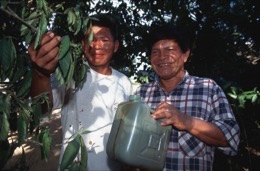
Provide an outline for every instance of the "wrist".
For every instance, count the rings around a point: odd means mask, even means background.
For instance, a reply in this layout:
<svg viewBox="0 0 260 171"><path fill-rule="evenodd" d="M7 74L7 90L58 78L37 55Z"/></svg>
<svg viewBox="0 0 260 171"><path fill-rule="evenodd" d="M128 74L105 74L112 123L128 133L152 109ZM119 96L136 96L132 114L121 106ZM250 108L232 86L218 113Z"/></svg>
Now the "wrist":
<svg viewBox="0 0 260 171"><path fill-rule="evenodd" d="M42 72L35 68L31 70L33 71L32 72L34 76L41 78L48 78L49 79L50 78L50 74L46 74Z"/></svg>
<svg viewBox="0 0 260 171"><path fill-rule="evenodd" d="M44 79L45 78L49 79L51 74L50 74L46 72L43 71L45 70L38 68L40 67L33 67L32 71L33 75L39 78Z"/></svg>
<svg viewBox="0 0 260 171"><path fill-rule="evenodd" d="M192 117L188 115L186 115L185 125L185 129L187 132L191 132L194 126L195 119Z"/></svg>

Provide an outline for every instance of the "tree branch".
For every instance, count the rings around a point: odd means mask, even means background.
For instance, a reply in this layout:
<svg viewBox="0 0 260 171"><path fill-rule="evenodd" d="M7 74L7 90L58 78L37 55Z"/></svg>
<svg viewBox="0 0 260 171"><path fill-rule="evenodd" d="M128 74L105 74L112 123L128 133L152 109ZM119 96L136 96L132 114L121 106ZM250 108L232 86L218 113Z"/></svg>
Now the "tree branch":
<svg viewBox="0 0 260 171"><path fill-rule="evenodd" d="M30 28L30 29L33 33L37 32L37 29L29 24L21 18L13 11L8 7L6 8L8 9L6 9L1 6L0 9L1 10L11 16L12 16L21 22L26 26L29 28Z"/></svg>
<svg viewBox="0 0 260 171"><path fill-rule="evenodd" d="M8 4L16 4L14 5L18 4L21 4L25 1L23 0L22 1L16 2L10 2L9 0Z"/></svg>

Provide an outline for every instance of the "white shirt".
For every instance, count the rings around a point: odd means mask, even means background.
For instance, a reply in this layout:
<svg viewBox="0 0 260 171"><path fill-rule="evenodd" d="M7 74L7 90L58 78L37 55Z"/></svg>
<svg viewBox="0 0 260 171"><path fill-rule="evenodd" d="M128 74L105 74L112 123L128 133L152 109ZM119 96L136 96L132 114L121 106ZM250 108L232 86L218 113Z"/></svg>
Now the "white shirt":
<svg viewBox="0 0 260 171"><path fill-rule="evenodd" d="M118 104L122 102L127 101L132 92L132 86L130 80L123 74L113 69L111 75L103 75L98 73L91 69L87 74L87 79L83 86L83 88L76 91L71 89L64 94L61 90L53 89L54 105L57 107L64 100L61 111L61 121L63 133L63 143L61 151L61 158L66 146L65 142L76 132L81 128L93 132L83 135L84 140L88 153L88 170L119 170L120 166L115 162L111 162L107 157L106 150L105 150L109 134Z"/></svg>

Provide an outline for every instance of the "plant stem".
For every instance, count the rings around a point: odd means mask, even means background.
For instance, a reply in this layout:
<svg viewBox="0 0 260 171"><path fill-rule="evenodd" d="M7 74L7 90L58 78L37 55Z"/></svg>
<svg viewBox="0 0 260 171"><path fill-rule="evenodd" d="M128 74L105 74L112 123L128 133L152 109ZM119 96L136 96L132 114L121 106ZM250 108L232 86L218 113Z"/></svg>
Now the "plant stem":
<svg viewBox="0 0 260 171"><path fill-rule="evenodd" d="M21 18L13 11L8 7L6 8L8 9L6 9L2 7L0 7L0 11L1 10L6 13L10 15L11 16L12 16L21 22L26 26L31 29L31 30L33 33L37 32L37 29L26 22Z"/></svg>

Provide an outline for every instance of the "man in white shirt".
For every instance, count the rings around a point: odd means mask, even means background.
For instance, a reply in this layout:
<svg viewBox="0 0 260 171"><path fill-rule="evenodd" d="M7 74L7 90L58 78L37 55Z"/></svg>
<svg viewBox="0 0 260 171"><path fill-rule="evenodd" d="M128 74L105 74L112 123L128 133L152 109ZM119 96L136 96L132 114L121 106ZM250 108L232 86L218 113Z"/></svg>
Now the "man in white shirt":
<svg viewBox="0 0 260 171"><path fill-rule="evenodd" d="M92 132L83 136L88 153L88 166L87 170L121 170L121 165L108 159L105 148L113 120L118 104L127 100L132 91L131 83L127 77L110 66L110 62L114 53L119 49L119 43L117 33L117 26L114 20L107 14L93 16L99 20L93 20L92 25L93 39L92 43L88 44L88 31L82 43L86 62L90 69L87 73L87 78L82 89L66 88L61 87L57 88L51 87L52 83L51 75L55 70L58 64L58 60L57 56L59 50L60 36L56 36L50 32L45 34L42 39L40 45L40 49L34 50L32 44L29 48L28 51L32 61L34 63L31 95L34 96L46 91L51 93L50 98L53 102L57 101L62 104L55 103L54 108L61 105L61 121L63 133L63 145L61 151L61 158L66 146L67 139L81 128Z"/></svg>

